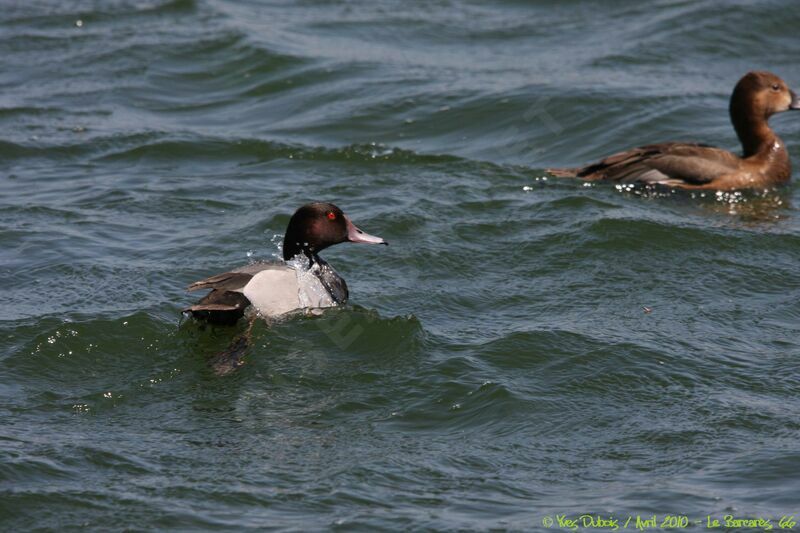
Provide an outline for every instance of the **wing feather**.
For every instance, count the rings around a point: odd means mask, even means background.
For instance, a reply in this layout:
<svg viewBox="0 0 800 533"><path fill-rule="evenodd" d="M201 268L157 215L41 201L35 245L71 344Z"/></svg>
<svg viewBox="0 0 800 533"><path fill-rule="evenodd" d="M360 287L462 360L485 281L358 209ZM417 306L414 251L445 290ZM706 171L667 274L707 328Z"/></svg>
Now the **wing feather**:
<svg viewBox="0 0 800 533"><path fill-rule="evenodd" d="M192 283L187 287L187 291L193 291L203 289L218 289L224 291L241 291L254 275L264 270L275 268L286 268L285 266L267 262L257 262L239 267L231 271L215 275L205 279Z"/></svg>
<svg viewBox="0 0 800 533"><path fill-rule="evenodd" d="M673 142L641 146L611 155L598 162L577 169L550 169L549 172L558 177L576 177L588 180L601 180L628 183L638 182L647 183L702 185L707 184L722 176L736 172L742 159L730 152L706 145L695 143L677 143Z"/></svg>

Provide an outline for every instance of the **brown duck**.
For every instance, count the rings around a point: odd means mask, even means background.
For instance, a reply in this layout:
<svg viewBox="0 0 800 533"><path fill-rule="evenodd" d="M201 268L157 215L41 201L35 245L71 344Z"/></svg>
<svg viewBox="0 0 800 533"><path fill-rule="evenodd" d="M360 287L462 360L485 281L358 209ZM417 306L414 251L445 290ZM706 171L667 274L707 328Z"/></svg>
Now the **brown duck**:
<svg viewBox="0 0 800 533"><path fill-rule="evenodd" d="M789 181L791 173L790 157L784 143L769 126L768 120L773 114L800 109L800 100L781 78L769 72L748 72L737 84L730 99L729 111L732 123L743 148L742 157L728 151L703 144L672 142L642 146L609 156L596 163L577 168L547 169L549 173L557 177L575 177L590 181L602 180L620 183L633 183L656 184L685 189L726 190L764 188L773 187Z"/></svg>

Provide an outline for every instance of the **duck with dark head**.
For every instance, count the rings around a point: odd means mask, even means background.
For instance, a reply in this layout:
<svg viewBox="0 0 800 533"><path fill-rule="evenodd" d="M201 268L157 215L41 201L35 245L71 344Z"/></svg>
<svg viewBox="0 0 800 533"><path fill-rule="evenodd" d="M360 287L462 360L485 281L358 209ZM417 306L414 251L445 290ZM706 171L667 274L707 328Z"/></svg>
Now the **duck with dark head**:
<svg viewBox="0 0 800 533"><path fill-rule="evenodd" d="M283 246L283 263L259 262L243 266L190 284L188 290L212 289L197 304L187 307L184 312L195 318L217 324L234 324L249 310L263 317L275 317L298 309L330 307L345 304L349 295L345 280L317 254L333 245L346 242L376 244L389 244L383 239L366 233L356 227L338 207L331 203L315 202L300 207L291 217L285 234Z"/></svg>
<svg viewBox="0 0 800 533"><path fill-rule="evenodd" d="M577 168L548 169L549 173L557 177L575 177L590 181L654 184L684 189L721 190L767 189L786 183L791 177L790 158L785 145L767 123L772 115L791 110L800 110L800 100L781 78L769 72L756 71L747 73L735 86L729 105L730 117L743 149L742 156L704 144L672 142L642 146L609 156L598 162Z"/></svg>

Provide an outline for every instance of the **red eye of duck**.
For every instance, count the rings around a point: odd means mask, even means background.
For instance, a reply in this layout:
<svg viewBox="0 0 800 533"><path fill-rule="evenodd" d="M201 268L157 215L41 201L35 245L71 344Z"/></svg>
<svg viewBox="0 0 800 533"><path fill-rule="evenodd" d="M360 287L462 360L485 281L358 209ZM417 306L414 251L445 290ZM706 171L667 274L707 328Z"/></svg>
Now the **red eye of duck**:
<svg viewBox="0 0 800 533"><path fill-rule="evenodd" d="M332 212L328 212L327 214L327 218L330 220L335 220L336 218L336 214Z"/></svg>

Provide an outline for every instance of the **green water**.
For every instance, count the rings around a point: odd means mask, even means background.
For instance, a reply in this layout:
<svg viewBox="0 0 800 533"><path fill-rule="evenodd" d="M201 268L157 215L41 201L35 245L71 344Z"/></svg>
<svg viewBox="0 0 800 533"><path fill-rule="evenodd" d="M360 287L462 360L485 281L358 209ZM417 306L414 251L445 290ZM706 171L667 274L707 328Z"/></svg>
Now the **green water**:
<svg viewBox="0 0 800 533"><path fill-rule="evenodd" d="M542 178L544 167L577 165L635 144L686 139L738 149L726 108L732 86L748 69L770 69L800 90L800 12L792 2L581 2L265 2L125 0L112 2L12 3L0 12L0 367L0 530L539 530L547 517L588 513L608 517L688 515L691 530L705 530L706 516L765 517L800 514L800 219L798 186L743 196L656 193ZM292 211L309 200L334 201L364 230L388 239L390 247L340 245L322 254L348 282L352 299L346 308L255 327L245 366L224 378L214 375L207 361L245 327L211 328L180 320L180 309L197 298L183 290L191 282L252 260L273 258ZM800 112L771 120L798 164Z"/></svg>

